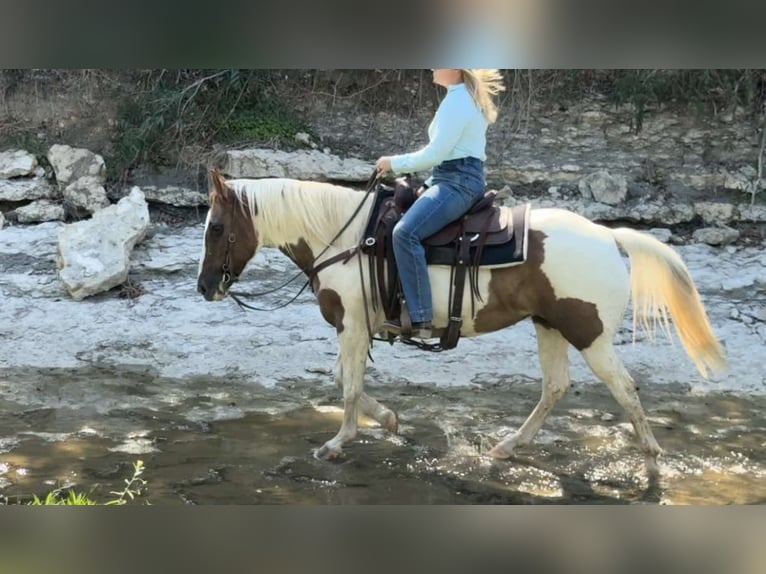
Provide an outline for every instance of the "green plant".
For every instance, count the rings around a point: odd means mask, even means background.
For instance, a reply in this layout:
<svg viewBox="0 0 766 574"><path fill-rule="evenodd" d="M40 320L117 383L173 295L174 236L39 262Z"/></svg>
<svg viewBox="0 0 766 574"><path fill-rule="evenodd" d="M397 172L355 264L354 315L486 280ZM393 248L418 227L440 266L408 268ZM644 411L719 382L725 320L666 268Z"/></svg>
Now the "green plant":
<svg viewBox="0 0 766 574"><path fill-rule="evenodd" d="M29 504L33 506L48 506L52 505L79 506L96 505L97 503L90 499L86 494L77 492L70 490L64 496L61 490L55 490L50 492L42 499L35 495Z"/></svg>
<svg viewBox="0 0 766 574"><path fill-rule="evenodd" d="M142 476L145 470L144 462L139 460L133 463L133 475L128 479L124 479L125 488L119 491L113 491L109 492L116 497L111 499L103 503L99 503L93 500L87 495L70 489L65 493L63 489L59 489L51 491L42 499L35 495L29 505L36 506L44 506L57 505L72 506L105 505L124 505L142 494L147 482Z"/></svg>
<svg viewBox="0 0 766 574"><path fill-rule="evenodd" d="M206 149L217 143L247 142L254 143L289 144L298 131L309 131L307 127L288 106L284 104L275 90L271 80L272 71L227 69L215 71L195 70L152 70L137 80L138 88L131 94L123 97L118 109L118 121L112 157L107 158L108 176L111 181L123 177L128 170L138 166L156 167L177 162L187 149Z"/></svg>
<svg viewBox="0 0 766 574"><path fill-rule="evenodd" d="M131 479L125 479L125 488L120 491L113 491L109 492L117 497L106 502L105 505L123 505L127 503L128 499L133 500L142 493L142 489L147 483L146 479L141 478L145 469L143 461L139 460L134 463L134 471Z"/></svg>
<svg viewBox="0 0 766 574"><path fill-rule="evenodd" d="M305 125L277 107L266 105L241 110L231 116L223 123L221 131L221 139L225 142L276 140L280 143L286 143L297 133L301 131L309 131Z"/></svg>

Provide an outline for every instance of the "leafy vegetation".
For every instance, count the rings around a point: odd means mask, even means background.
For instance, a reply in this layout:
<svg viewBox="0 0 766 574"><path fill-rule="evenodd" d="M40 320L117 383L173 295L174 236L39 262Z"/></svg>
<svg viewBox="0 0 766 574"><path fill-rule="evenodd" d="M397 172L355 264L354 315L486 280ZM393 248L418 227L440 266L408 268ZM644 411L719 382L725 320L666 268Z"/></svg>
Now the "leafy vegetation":
<svg viewBox="0 0 766 574"><path fill-rule="evenodd" d="M269 71L228 69L215 71L195 70L154 70L146 73L137 81L139 89L133 94L122 99L118 112L118 124L114 141L114 156L108 163L111 180L120 176L127 170L140 165L151 166L166 165L176 161L185 147L208 148L216 143L237 144L268 144L274 146L291 146L298 131L311 131L280 99L271 84Z"/></svg>
<svg viewBox="0 0 766 574"><path fill-rule="evenodd" d="M125 486L122 490L109 492L114 497L102 503L92 500L87 494L70 490L57 489L50 492L42 499L35 495L29 505L36 506L78 506L101 505L124 505L142 495L147 482L142 476L145 469L143 461L139 460L133 463L133 475L128 479L124 479Z"/></svg>

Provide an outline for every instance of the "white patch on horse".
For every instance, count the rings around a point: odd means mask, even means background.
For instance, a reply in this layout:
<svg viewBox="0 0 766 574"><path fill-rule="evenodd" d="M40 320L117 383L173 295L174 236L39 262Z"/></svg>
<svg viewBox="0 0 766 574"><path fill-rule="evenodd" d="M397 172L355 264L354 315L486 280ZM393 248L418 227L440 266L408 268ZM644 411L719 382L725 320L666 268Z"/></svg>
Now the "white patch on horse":
<svg viewBox="0 0 766 574"><path fill-rule="evenodd" d="M429 266L429 274L432 286L433 324L435 328L447 328L452 302L449 298L450 294L449 284L450 278L450 268L445 266ZM467 337L476 336L474 321L472 314L471 293L469 281L466 276L462 307L462 321L461 336ZM482 268L478 275L478 284L481 300L476 299L473 310L477 314L487 303L489 299L489 285L491 278L491 271Z"/></svg>
<svg viewBox="0 0 766 574"><path fill-rule="evenodd" d="M211 210L208 210L205 221L203 234L202 239L202 250L199 262L198 269L198 280L202 270L206 252L205 238L206 238L211 216Z"/></svg>
<svg viewBox="0 0 766 574"><path fill-rule="evenodd" d="M611 232L608 228L600 226L577 214L557 209L538 209L531 212L531 228L542 231L546 236L544 243L544 258L540 269L548 279L557 299L571 298L593 303L609 337L613 336L628 303L630 294L630 277Z"/></svg>

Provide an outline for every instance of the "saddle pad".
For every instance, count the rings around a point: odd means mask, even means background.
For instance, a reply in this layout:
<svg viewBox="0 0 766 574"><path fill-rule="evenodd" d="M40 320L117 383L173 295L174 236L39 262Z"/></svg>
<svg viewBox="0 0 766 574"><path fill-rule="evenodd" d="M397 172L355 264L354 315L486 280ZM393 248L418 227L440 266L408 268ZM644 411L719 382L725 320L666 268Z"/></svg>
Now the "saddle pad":
<svg viewBox="0 0 766 574"><path fill-rule="evenodd" d="M499 267L516 265L525 262L527 257L527 246L529 222L529 213L532 206L528 203L510 208L513 230L508 242L497 244L488 244L484 247L479 265ZM426 257L429 265L456 265L456 252L454 246L442 246L426 245ZM476 254L476 247L470 247L470 260L474 261Z"/></svg>

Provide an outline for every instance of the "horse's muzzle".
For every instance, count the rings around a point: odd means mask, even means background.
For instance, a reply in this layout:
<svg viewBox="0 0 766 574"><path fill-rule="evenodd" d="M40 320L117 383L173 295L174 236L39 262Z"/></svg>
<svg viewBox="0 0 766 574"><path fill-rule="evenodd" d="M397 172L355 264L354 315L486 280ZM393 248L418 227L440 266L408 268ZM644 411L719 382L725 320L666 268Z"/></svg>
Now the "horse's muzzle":
<svg viewBox="0 0 766 574"><path fill-rule="evenodd" d="M222 288L221 282L214 282L206 281L202 278L199 278L197 286L197 291L208 301L219 301L225 297L226 293Z"/></svg>

